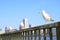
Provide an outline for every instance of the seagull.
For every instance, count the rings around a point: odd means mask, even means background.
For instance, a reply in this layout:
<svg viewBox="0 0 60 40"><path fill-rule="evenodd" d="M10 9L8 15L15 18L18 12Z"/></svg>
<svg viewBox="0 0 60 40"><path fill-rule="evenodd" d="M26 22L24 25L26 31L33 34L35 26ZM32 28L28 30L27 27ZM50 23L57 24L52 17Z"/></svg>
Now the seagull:
<svg viewBox="0 0 60 40"><path fill-rule="evenodd" d="M46 10L43 10L39 13L41 13L45 21L55 21L44 11Z"/></svg>

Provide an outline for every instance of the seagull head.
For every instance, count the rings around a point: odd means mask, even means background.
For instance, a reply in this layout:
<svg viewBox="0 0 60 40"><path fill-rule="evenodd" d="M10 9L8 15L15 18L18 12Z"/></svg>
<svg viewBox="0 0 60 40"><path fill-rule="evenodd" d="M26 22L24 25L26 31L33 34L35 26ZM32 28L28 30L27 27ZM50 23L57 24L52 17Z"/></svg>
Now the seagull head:
<svg viewBox="0 0 60 40"><path fill-rule="evenodd" d="M41 12L39 13L44 14L45 12L45 10L41 10Z"/></svg>

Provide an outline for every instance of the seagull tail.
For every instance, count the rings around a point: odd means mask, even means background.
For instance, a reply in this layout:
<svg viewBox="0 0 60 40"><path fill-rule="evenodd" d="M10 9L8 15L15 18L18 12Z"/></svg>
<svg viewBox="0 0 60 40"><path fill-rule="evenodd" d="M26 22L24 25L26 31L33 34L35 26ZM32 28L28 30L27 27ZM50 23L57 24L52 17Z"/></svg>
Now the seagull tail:
<svg viewBox="0 0 60 40"><path fill-rule="evenodd" d="M53 21L55 20L50 20Z"/></svg>

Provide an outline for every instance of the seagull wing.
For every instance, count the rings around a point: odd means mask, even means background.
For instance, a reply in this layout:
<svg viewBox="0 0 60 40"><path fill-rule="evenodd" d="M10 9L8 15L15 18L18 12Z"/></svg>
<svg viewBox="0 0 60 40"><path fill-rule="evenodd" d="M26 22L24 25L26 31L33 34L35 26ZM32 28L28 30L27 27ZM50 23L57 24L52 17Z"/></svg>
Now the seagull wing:
<svg viewBox="0 0 60 40"><path fill-rule="evenodd" d="M45 20L48 21L53 21L51 17L46 13L43 13L42 15Z"/></svg>

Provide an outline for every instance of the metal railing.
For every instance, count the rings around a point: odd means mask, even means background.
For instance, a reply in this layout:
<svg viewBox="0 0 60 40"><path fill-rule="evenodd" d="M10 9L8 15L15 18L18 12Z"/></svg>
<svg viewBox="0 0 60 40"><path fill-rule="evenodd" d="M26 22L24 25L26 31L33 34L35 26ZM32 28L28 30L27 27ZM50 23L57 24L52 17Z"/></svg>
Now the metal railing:
<svg viewBox="0 0 60 40"><path fill-rule="evenodd" d="M0 35L0 40L60 40L60 22L52 23L52 24L46 24L46 25L37 26L32 28L28 28L28 29L23 29L24 30L16 31L16 32L5 33ZM53 39L54 36L56 39ZM52 29L55 28L55 30ZM47 36L49 39L47 39ZM55 31L56 30L56 31ZM54 31L55 31L55 32ZM54 32L54 33L53 33ZM55 33L55 34L54 33Z"/></svg>

